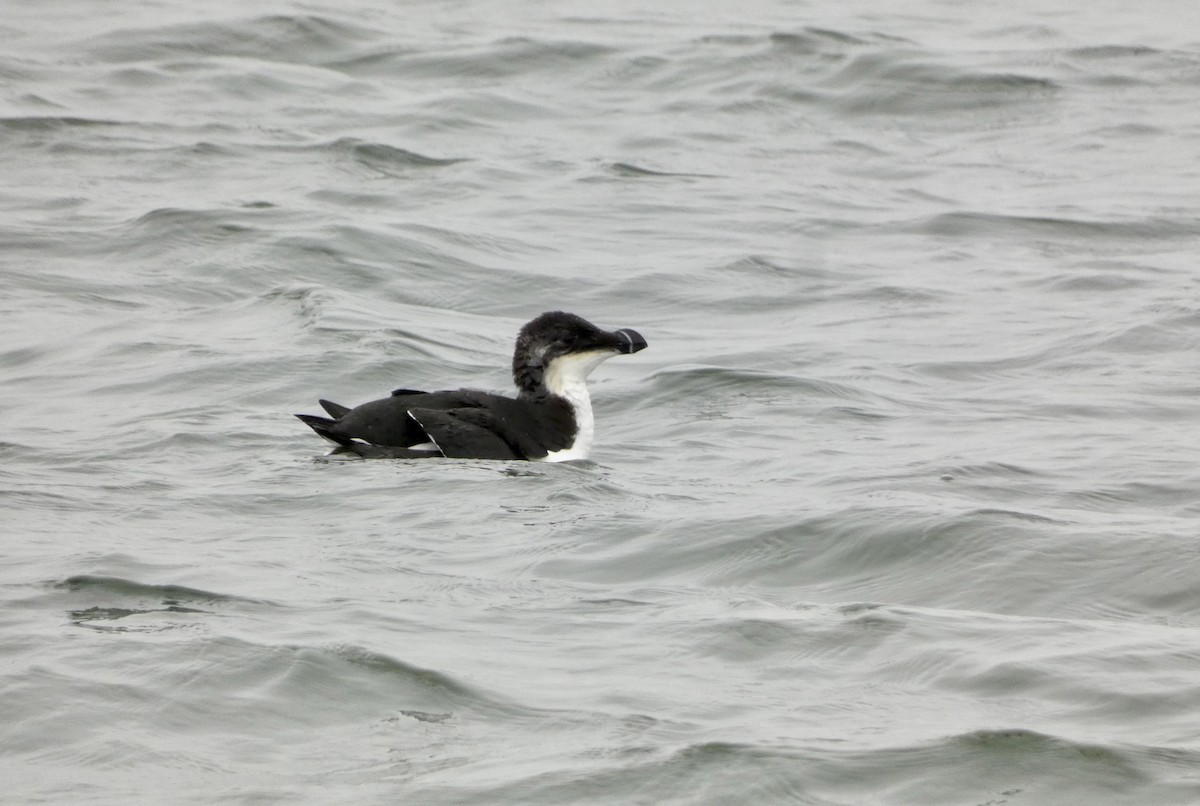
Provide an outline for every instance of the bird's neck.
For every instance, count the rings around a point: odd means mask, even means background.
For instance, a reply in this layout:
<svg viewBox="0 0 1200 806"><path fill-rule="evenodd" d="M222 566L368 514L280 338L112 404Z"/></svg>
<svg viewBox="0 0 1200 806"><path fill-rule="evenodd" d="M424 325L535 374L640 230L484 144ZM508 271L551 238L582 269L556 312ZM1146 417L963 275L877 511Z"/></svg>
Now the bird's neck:
<svg viewBox="0 0 1200 806"><path fill-rule="evenodd" d="M600 363L616 353L609 351L595 351L556 357L544 367L528 367L514 372L514 380L517 384L522 399L538 402L558 399L566 403L572 412L576 427L574 440L570 448L560 452L554 460L585 458L591 447L594 435L594 417L586 379L593 369Z"/></svg>
<svg viewBox="0 0 1200 806"><path fill-rule="evenodd" d="M566 401L573 411L577 429L571 453L582 458L586 456L591 447L594 435L594 420L590 396L586 382L586 377L559 362L553 362L545 374L544 385L548 394Z"/></svg>

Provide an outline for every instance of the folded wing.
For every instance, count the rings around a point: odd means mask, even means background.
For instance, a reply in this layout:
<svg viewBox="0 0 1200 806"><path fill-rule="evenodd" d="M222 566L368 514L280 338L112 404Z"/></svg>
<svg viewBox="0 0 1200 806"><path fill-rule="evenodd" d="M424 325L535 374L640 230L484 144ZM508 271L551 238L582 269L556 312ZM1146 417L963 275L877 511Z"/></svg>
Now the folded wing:
<svg viewBox="0 0 1200 806"><path fill-rule="evenodd" d="M490 459L540 459L571 444L577 428L570 408L553 401L534 402L469 390L431 392L397 389L390 397L366 403L352 409L325 400L319 401L331 418L308 415L296 415L320 435L337 443L341 449L367 457L421 458L436 457ZM438 450L412 449L432 443Z"/></svg>

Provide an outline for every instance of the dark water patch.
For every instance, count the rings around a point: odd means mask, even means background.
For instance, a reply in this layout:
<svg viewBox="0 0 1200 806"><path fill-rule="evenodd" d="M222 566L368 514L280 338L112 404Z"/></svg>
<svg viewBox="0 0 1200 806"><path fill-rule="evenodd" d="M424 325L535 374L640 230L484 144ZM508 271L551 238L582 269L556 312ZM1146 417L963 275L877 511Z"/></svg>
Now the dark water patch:
<svg viewBox="0 0 1200 806"><path fill-rule="evenodd" d="M1084 59L1095 60L1131 59L1140 59L1161 54L1162 51L1152 47L1143 45L1093 45L1076 48L1066 51L1068 56Z"/></svg>
<svg viewBox="0 0 1200 806"><path fill-rule="evenodd" d="M739 47L761 44L761 36L750 34L707 34L698 37L695 41L702 44L708 44L727 45Z"/></svg>
<svg viewBox="0 0 1200 806"><path fill-rule="evenodd" d="M178 83L178 77L171 72L145 65L136 66L117 69L109 72L108 78L111 83L139 90L167 88Z"/></svg>
<svg viewBox="0 0 1200 806"><path fill-rule="evenodd" d="M1047 475L1035 469L1007 463L993 462L979 464L955 466L946 468L940 471L942 478L947 481L964 478L969 479L1000 480L1036 478L1043 478Z"/></svg>
<svg viewBox="0 0 1200 806"><path fill-rule="evenodd" d="M213 610L195 605L210 607L236 603L260 606L266 603L261 601L180 586L146 584L123 578L89 575L78 575L54 584L54 588L68 592L72 599L84 597L102 602L86 607L68 608L68 617L73 625L99 632L155 632L179 628L189 622L172 619L163 620L162 616L211 614Z"/></svg>
<svg viewBox="0 0 1200 806"><path fill-rule="evenodd" d="M401 710L400 714L421 722L432 723L441 723L450 719L454 716L449 713L434 713L412 710Z"/></svg>
<svg viewBox="0 0 1200 806"><path fill-rule="evenodd" d="M27 212L33 210L55 211L74 210L84 206L88 203L88 199L80 196L54 196L38 198L7 196L2 196L0 200L0 209L12 212ZM0 248L10 248L21 245L12 241L4 230L0 229ZM30 237L17 235L17 241Z"/></svg>
<svg viewBox="0 0 1200 806"><path fill-rule="evenodd" d="M598 67L592 81L594 85L605 88L636 82L649 80L671 66L671 60L663 56L651 54L615 54L602 66ZM656 140L665 141L659 144L674 144L674 139L648 136L639 133L634 135L632 140L622 144L631 147L645 146L654 145L650 141Z"/></svg>
<svg viewBox="0 0 1200 806"><path fill-rule="evenodd" d="M1025 729L993 730L985 729L949 737L935 744L913 750L901 750L871 754L885 777L893 778L894 788L889 789L901 802L944 803L962 803L966 793L960 788L952 800L936 793L947 778L971 783L966 787L982 803L996 804L1027 801L1032 803L1061 802L1064 795L1106 802L1109 793L1147 784L1154 780L1132 754L1115 746L1074 741ZM917 769L924 766L927 774L917 775Z"/></svg>
<svg viewBox="0 0 1200 806"><path fill-rule="evenodd" d="M165 602L162 608L140 608L134 609L119 607L102 607L98 606L82 609L68 611L70 621L76 626L99 632L153 632L177 628L178 624L166 624L159 622L149 625L145 623L129 624L114 624L108 623L131 617L152 616L156 614L202 614L210 611Z"/></svg>
<svg viewBox="0 0 1200 806"><path fill-rule="evenodd" d="M844 114L885 116L890 115L961 114L1011 106L1027 106L1032 103L1046 103L1059 95L1062 89L1051 79L1017 73L991 73L967 71L960 67L916 61L913 55L892 51L860 55L820 82L819 87L837 92L827 98L829 103Z"/></svg>
<svg viewBox="0 0 1200 806"><path fill-rule="evenodd" d="M1161 354L1173 352L1192 352L1200 345L1200 336L1192 329L1181 329L1178 320L1170 325L1156 323L1150 324L1145 323L1134 325L1101 340L1094 348L1107 352L1135 354Z"/></svg>
<svg viewBox="0 0 1200 806"><path fill-rule="evenodd" d="M1062 504L1071 507L1084 507L1101 511L1118 512L1131 507L1155 509L1164 512L1176 511L1182 514L1200 502L1200 487L1193 486L1194 478L1185 478L1174 484L1131 481L1114 485L1064 491L1059 494L1058 499Z"/></svg>
<svg viewBox="0 0 1200 806"><path fill-rule="evenodd" d="M31 346L8 350L0 352L0 367L8 369L14 369L32 364L39 363L55 353L57 349L47 345Z"/></svg>
<svg viewBox="0 0 1200 806"><path fill-rule="evenodd" d="M844 654L850 650L844 635L827 642L820 639L824 625L814 625L814 617L797 618L795 614L789 614L785 617L770 617L728 618L697 623L682 624L675 628L673 637L678 639L683 635L690 635L686 642L691 652L706 658L717 658L737 664L770 662L797 663L802 658L810 658L831 652Z"/></svg>
<svg viewBox="0 0 1200 806"><path fill-rule="evenodd" d="M384 654L353 646L334 648L330 659L339 660L365 670L372 675L414 683L424 691L435 696L438 701L450 703L479 702L482 697L474 688L466 685L443 673L409 664ZM297 648L301 652L311 652L311 650Z"/></svg>
<svg viewBox="0 0 1200 806"><path fill-rule="evenodd" d="M106 251L113 254L146 258L201 246L227 245L260 241L264 231L255 221L261 217L277 215L276 210L159 208L151 211L122 226L106 244ZM195 254L190 260L204 257Z"/></svg>
<svg viewBox="0 0 1200 806"><path fill-rule="evenodd" d="M22 85L30 80L36 74L30 63L6 56L0 56L0 79L13 82L14 86ZM38 96L26 95L18 99L26 102L50 106L57 106ZM6 26L0 25L0 34L14 39L24 33L16 29L11 29Z"/></svg>
<svg viewBox="0 0 1200 806"><path fill-rule="evenodd" d="M0 489L0 498L11 512L26 511L48 513L81 512L94 512L94 506L91 501L81 498L77 491L64 492L42 489L24 489L8 487ZM28 455L20 457L22 462L29 462ZM28 452L35 455L36 451ZM23 479L24 484L29 479Z"/></svg>
<svg viewBox="0 0 1200 806"><path fill-rule="evenodd" d="M21 117L0 117L0 132L20 132L57 133L81 128L110 127L125 125L121 121L65 116L25 116Z"/></svg>
<svg viewBox="0 0 1200 806"><path fill-rule="evenodd" d="M122 157L137 158L138 164L129 167L122 179L137 184L138 178L155 177L160 179L169 173L182 176L197 157L211 157L219 167L235 157L245 157L253 153L249 147L203 141L193 143L193 138L200 135L217 138L234 134L235 129L227 124L213 123L191 127L181 127L144 121L101 120L62 118L34 118L29 126L16 126L6 129L0 123L0 141L8 140L15 146L42 150L67 164L93 165L110 158L117 162Z"/></svg>
<svg viewBox="0 0 1200 806"><path fill-rule="evenodd" d="M621 288L632 297L655 299L680 309L704 309L718 303L724 312L737 311L749 312L788 309L820 304L830 290L844 286L844 278L824 268L809 265L788 263L775 258L762 255L748 255L723 263L690 268L686 271L651 270L642 272L624 281ZM737 289L735 294L724 293L729 289Z"/></svg>
<svg viewBox="0 0 1200 806"><path fill-rule="evenodd" d="M348 157L366 163L392 164L396 167L402 166L415 168L434 167L465 161L461 158L440 159L383 143L367 141L354 137L342 137L332 140L319 140L296 142L248 141L238 143L235 130L213 126L220 134L229 135L226 140L196 140L168 147L174 151L191 156L220 158L224 160L239 158L256 161L264 155L329 155L336 158ZM251 202L245 202L239 205L247 209L269 209L282 207L279 203L261 199ZM314 195L327 191L313 190Z"/></svg>
<svg viewBox="0 0 1200 806"><path fill-rule="evenodd" d="M467 160L463 158L435 158L404 149L384 144L366 142L353 138L342 138L323 147L335 152L347 154L356 162L385 174L393 174L397 171L414 168L432 168L453 165Z"/></svg>
<svg viewBox="0 0 1200 806"><path fill-rule="evenodd" d="M276 447L269 437L259 432L239 432L219 425L217 415L212 417L208 428L193 419L189 421L177 411L161 414L156 420L157 428L146 428L146 414L123 417L109 435L116 447L101 456L110 460L121 457L150 459L163 456L177 457L177 461L185 461L189 458L218 454L231 448L244 451L270 450ZM205 377L235 385L242 385L262 376L262 370L243 368L232 377L218 368L205 373L188 372L190 379L181 375L151 383L110 385L98 389L97 394L129 393L140 389L147 395L164 393L173 388L187 388ZM99 485L96 490L127 495L151 495L157 492L154 481L143 481L113 486ZM193 430L162 434L158 430L170 427ZM213 506L229 505L230 502L222 502Z"/></svg>
<svg viewBox="0 0 1200 806"><path fill-rule="evenodd" d="M92 575L75 575L59 582L53 583L54 587L75 594L88 594L111 595L130 598L148 598L176 604L180 602L193 601L213 603L238 602L253 604L267 604L264 601L175 585L150 584L122 578Z"/></svg>
<svg viewBox="0 0 1200 806"><path fill-rule="evenodd" d="M1089 76L1081 80L1081 84L1103 91L1132 91L1136 88L1144 88L1157 87L1160 82L1148 80L1144 78L1126 75L1107 74ZM1094 148L1090 145L1084 145L1080 148Z"/></svg>
<svg viewBox="0 0 1200 806"><path fill-rule="evenodd" d="M913 372L947 380L963 382L1014 377L1034 369L1052 365L1063 356L1068 354L1062 346L1057 345L1049 348L1035 350L1019 355L1000 358L983 358L968 360L929 362L909 365L905 368Z"/></svg>
<svg viewBox="0 0 1200 806"><path fill-rule="evenodd" d="M538 712L491 694L448 673L409 663L392 656L357 646L318 647L298 645L270 646L224 641L233 652L231 668L211 671L217 688L236 701L252 697L256 705L250 708L278 726L304 724L326 728L332 724L370 719L386 723L396 714L431 724L447 723L463 715L486 716L495 720L536 716ZM234 727L246 729L253 714L234 719ZM302 709L295 706L301 701L309 704ZM202 708L203 699L191 704Z"/></svg>
<svg viewBox="0 0 1200 806"><path fill-rule="evenodd" d="M889 284L866 288L859 288L847 289L842 296L865 302L877 302L884 305L903 304L906 315L916 315L909 306L913 304L927 304L942 303L946 301L947 293L930 289Z"/></svg>
<svg viewBox="0 0 1200 806"><path fill-rule="evenodd" d="M198 57L229 57L293 63L318 64L343 55L364 41L376 38L378 34L370 29L318 15L269 15L228 22L213 21L112 31L80 42L78 46L98 60L110 62L143 62Z"/></svg>
<svg viewBox="0 0 1200 806"><path fill-rule="evenodd" d="M973 677L969 690L979 696L1012 697L1030 697L1058 703L1063 716L1071 714L1071 723L1101 727L1112 725L1141 726L1146 730L1181 734L1187 731L1186 719L1181 718L1200 693L1200 684L1186 681L1199 659L1195 651L1180 651L1176 648L1108 648L1104 651L1049 651L1038 660L1010 661L997 664L985 673Z"/></svg>
<svg viewBox="0 0 1200 806"><path fill-rule="evenodd" d="M532 804L579 803L723 804L740 802L829 806L882 802L948 806L1035 803L1137 803L1147 795L1165 806L1188 804L1200 788L1188 775L1184 760L1161 759L1156 748L1085 743L1020 728L974 731L915 746L899 745L866 750L841 746L857 737L842 737L832 730L824 741L758 743L719 738L721 731L711 731L713 738L625 753L587 767L520 776L515 780L484 785L417 785L418 798L442 803L517 802Z"/></svg>
<svg viewBox="0 0 1200 806"><path fill-rule="evenodd" d="M846 139L834 140L829 145L830 147L846 153L857 155L872 157L884 157L889 156L888 152L877 146L857 140ZM944 199L936 199L939 201L944 201Z"/></svg>
<svg viewBox="0 0 1200 806"><path fill-rule="evenodd" d="M963 749L968 752L981 751L990 756L1011 756L1027 758L1039 757L1043 766L1052 765L1057 761L1093 763L1109 772L1139 780L1143 777L1138 775L1124 753L1107 746L1066 740L1027 729L983 729L950 738L946 745Z"/></svg>
<svg viewBox="0 0 1200 806"><path fill-rule="evenodd" d="M660 107L666 113L694 114L699 110L712 110L712 100L718 100L718 111L744 119L768 111L778 111L778 104L763 103L763 99L793 103L804 100L808 91L803 87L807 80L819 78L846 61L849 52L864 45L833 33L809 29L798 32L782 32L774 34L707 34L678 44L668 51L670 58L653 69L630 75L626 79L635 87L673 98ZM710 130L708 137L730 136L732 132L720 135Z"/></svg>
<svg viewBox="0 0 1200 806"><path fill-rule="evenodd" d="M498 49L520 53L519 60L549 66L557 65L561 62L576 62L594 59L615 53L618 49L609 45L579 40L542 40L529 37L520 36L504 38L493 43Z"/></svg>
<svg viewBox="0 0 1200 806"><path fill-rule="evenodd" d="M1107 293L1131 291L1149 285L1149 281L1144 278L1115 273L1087 273L1036 281L1039 285L1054 291L1074 293Z"/></svg>
<svg viewBox="0 0 1200 806"><path fill-rule="evenodd" d="M601 582L630 577L681 580L707 587L788 590L814 601L827 601L832 591L837 597L927 605L936 602L952 607L982 607L1008 612L1040 612L1087 594L1076 588L1062 589L1052 583L1057 565L1038 560L1036 546L1051 546L1075 526L1037 511L983 508L939 515L893 507L853 508L833 515L804 518L771 526L752 518L692 523L686 542L654 532L644 538L617 541L584 557L561 556L541 566L544 573ZM1093 567L1098 579L1108 577L1108 567Z"/></svg>
<svg viewBox="0 0 1200 806"><path fill-rule="evenodd" d="M510 254L501 267L494 264L492 254L469 253L438 232L410 228L412 235L348 226L326 228L319 237L288 236L279 243L288 250L307 250L313 254L300 278L343 289L354 296L343 298L343 305L369 306L377 322L392 318L385 303L402 303L431 311L464 311L493 316L502 310L515 309L519 317L529 316L529 300L576 299L586 295L592 287L604 285L606 281L577 274L565 277L512 263ZM553 303L541 302L540 306L553 307Z"/></svg>
<svg viewBox="0 0 1200 806"><path fill-rule="evenodd" d="M705 576L714 584L744 583L766 586L824 584L841 575L840 588L854 591L859 598L888 599L886 582L881 590L868 580L905 577L899 570L916 566L939 567L944 575L963 568L996 551L981 539L984 525L992 526L994 522L987 518L917 518L899 511L891 513L850 512L827 518L817 518L748 535L739 528L730 530L721 555L713 558Z"/></svg>
<svg viewBox="0 0 1200 806"><path fill-rule="evenodd" d="M454 736L458 716L501 721L534 713L492 697L445 674L355 647L330 648L262 643L228 637L207 637L199 631L178 630L149 639L143 634L113 631L87 634L104 645L93 662L43 665L21 679L22 702L7 710L10 725L21 725L26 739L21 751L35 756L46 752L67 755L109 745L118 736L135 759L145 759L166 746L177 746L180 752L203 754L208 763L231 763L230 747L283 749L305 744L316 733L322 743L344 728L365 741L384 732L393 751L397 745L413 752L429 751L427 732L411 733L422 726ZM42 696L45 685L58 696Z"/></svg>
<svg viewBox="0 0 1200 806"><path fill-rule="evenodd" d="M394 195L386 193L373 193L328 189L319 189L311 192L308 196L309 198L343 207L376 209L396 206L397 200Z"/></svg>
<svg viewBox="0 0 1200 806"><path fill-rule="evenodd" d="M17 456L30 450L30 446L25 444L0 440L0 460L5 460L17 457Z"/></svg>
<svg viewBox="0 0 1200 806"><path fill-rule="evenodd" d="M166 229L195 228L196 222L209 222L222 217L223 211L215 210L193 210L177 208L161 208L146 213L134 222L134 226L150 228L162 227ZM222 222L215 225L218 230L235 234L245 232L251 228L239 224Z"/></svg>
<svg viewBox="0 0 1200 806"><path fill-rule="evenodd" d="M1085 76L1085 82L1093 86L1122 88L1133 86L1149 86L1159 88L1172 85L1193 86L1200 74L1200 55L1189 49L1160 49L1137 45L1101 45L1070 49L1063 52L1061 58Z"/></svg>
<svg viewBox="0 0 1200 806"><path fill-rule="evenodd" d="M1127 138L1150 138L1163 136L1169 134L1168 130L1161 127L1139 122L1140 123L1127 123L1100 127L1089 131L1088 134L1110 140L1119 140Z"/></svg>
<svg viewBox="0 0 1200 806"><path fill-rule="evenodd" d="M863 48L897 44L901 39L873 35L867 38L831 29L808 27L797 31L781 31L768 34L734 34L704 35L690 42L686 53L678 55L677 62L711 79L709 87L719 93L745 93L755 86L762 87L757 76L787 72L796 75L818 74L831 66L844 63L850 54ZM672 78L680 86L694 82L680 74ZM773 84L781 89L786 84Z"/></svg>
<svg viewBox="0 0 1200 806"><path fill-rule="evenodd" d="M720 391L750 397L792 397L805 396L851 400L873 399L873 395L862 389L833 381L811 379L763 371L717 366L689 365L658 370L649 375L650 395L666 396L683 398L712 395Z"/></svg>
<svg viewBox="0 0 1200 806"><path fill-rule="evenodd" d="M718 178L714 175L704 174L671 172L654 170L623 162L609 163L606 167L609 172L617 176L625 178L666 177L697 178Z"/></svg>
<svg viewBox="0 0 1200 806"><path fill-rule="evenodd" d="M353 300L324 285L305 283L294 283L266 290L257 300L269 306L279 305L293 313L301 328L319 331L323 338L333 338L345 343L357 343L362 341L362 330L369 329L375 333L388 319L364 314L361 321L352 322L343 309L353 305ZM323 257L335 264L347 263L348 259L340 249L331 248L321 243L289 241L289 248L309 252L318 258ZM365 275L366 281L377 282L373 275ZM335 361L343 361L345 356L335 356ZM347 276L358 278L358 273L352 272Z"/></svg>
<svg viewBox="0 0 1200 806"><path fill-rule="evenodd" d="M635 608L658 607L655 603L643 600L623 598L589 598L587 599L581 599L580 603L588 606L589 611L593 608L600 608L606 610L625 611L631 608Z"/></svg>
<svg viewBox="0 0 1200 806"><path fill-rule="evenodd" d="M960 238L973 237L1049 239L1073 243L1099 240L1112 241L1131 241L1145 243L1163 240L1190 238L1200 235L1200 224L1193 220L1161 218L1151 218L1138 221L1110 221L1010 215L976 212L954 212L940 214L909 225L906 229L934 236Z"/></svg>
<svg viewBox="0 0 1200 806"><path fill-rule="evenodd" d="M818 52L830 45L847 47L854 46L867 46L875 42L841 31L815 27L809 27L797 32L776 32L769 35L768 40L772 46L785 51L805 55Z"/></svg>
<svg viewBox="0 0 1200 806"><path fill-rule="evenodd" d="M346 291L361 293L393 278L399 272L406 285L420 287L421 282L439 277L459 280L485 273L484 267L452 256L419 238L356 226L339 225L325 228L318 236L287 236L279 242L289 249L303 250L331 263L324 273L337 281L331 285ZM352 276L346 277L347 270L353 272Z"/></svg>
<svg viewBox="0 0 1200 806"><path fill-rule="evenodd" d="M1106 602L1104 607L1087 611L1084 618L1001 616L960 611L938 611L904 607L890 608L905 622L904 649L899 651L911 660L897 680L917 673L926 684L978 697L1023 698L1057 702L1065 723L1126 724L1154 720L1159 714L1136 715L1140 703L1155 695L1178 702L1193 696L1200 683L1188 679L1186 672L1199 657L1190 640L1191 624L1169 625L1146 617L1146 611L1122 610L1118 602ZM1099 564L1083 562L1080 567L1094 573ZM1107 720L1120 710L1127 712L1119 719ZM878 646L879 653L891 651L894 647ZM1095 618L1101 611L1116 618ZM1111 707L1108 717L1098 712Z"/></svg>
<svg viewBox="0 0 1200 806"><path fill-rule="evenodd" d="M825 270L808 266L787 265L777 260L761 255L748 255L714 268L717 272L732 274L742 277L746 276L775 278L780 277L802 277L808 279L831 279L836 275Z"/></svg>
<svg viewBox="0 0 1200 806"><path fill-rule="evenodd" d="M787 749L761 748L732 742L706 741L670 749L638 745L625 747L607 757L591 760L586 767L559 769L538 774L523 774L517 769L511 779L487 785L448 784L441 786L419 785L414 791L417 800L450 804L493 803L556 804L653 803L668 806L703 803L790 803L814 806L833 806L834 802L812 798L807 780L812 771L804 762L803 752Z"/></svg>
<svg viewBox="0 0 1200 806"><path fill-rule="evenodd" d="M474 130L493 132L512 125L514 121L557 121L558 115L554 107L541 103L535 103L527 97L513 93L506 88L490 90L480 89L439 98L436 104L426 106L423 113L422 130L428 133ZM522 172L507 170L492 165L485 168L481 177L492 180L509 179L525 176Z"/></svg>
<svg viewBox="0 0 1200 806"><path fill-rule="evenodd" d="M398 45L388 45L380 47L373 47L356 52L350 55L325 61L322 66L330 69L357 76L370 75L376 72L387 72L395 70L397 65L402 64L409 59L418 58L421 53L421 48Z"/></svg>
<svg viewBox="0 0 1200 806"><path fill-rule="evenodd" d="M921 803L927 806L1075 803L1134 804L1148 797L1156 803L1183 806L1200 791L1200 787L1177 761L1163 759L1158 748L1076 740L1024 728L975 730L916 745L835 752L823 748L803 754L811 787L825 799L813 803L841 804L871 802L886 792L886 803Z"/></svg>
<svg viewBox="0 0 1200 806"><path fill-rule="evenodd" d="M480 254L510 260L519 255L543 256L556 253L556 251L528 240L502 236L491 232L465 230L411 223L398 224L396 228L420 237L428 237L436 240L440 246L461 248L474 255Z"/></svg>
<svg viewBox="0 0 1200 806"><path fill-rule="evenodd" d="M879 411L852 406L834 406L823 410L823 414L829 415L834 418L842 418L855 421L878 422L894 419L895 415L889 414Z"/></svg>
<svg viewBox="0 0 1200 806"><path fill-rule="evenodd" d="M356 75L393 75L399 70L409 79L430 79L441 81L456 78L471 82L488 82L547 71L561 72L591 65L615 52L610 46L575 40L543 40L526 37L510 37L480 45L452 48L436 52L390 46L359 53L349 58L338 58L324 62L325 67Z"/></svg>
<svg viewBox="0 0 1200 806"><path fill-rule="evenodd" d="M1039 514L1006 509L992 508L982 508L966 513L966 517L978 517L987 519L1004 518L1043 524L1066 525L1066 521Z"/></svg>
<svg viewBox="0 0 1200 806"><path fill-rule="evenodd" d="M96 310L100 308L114 309L128 312L144 310L152 305L152 302L144 300L127 299L116 297L109 293L85 289L77 289L63 295L65 298L75 301L89 310Z"/></svg>
<svg viewBox="0 0 1200 806"><path fill-rule="evenodd" d="M247 156L251 153L251 149L226 143L218 143L207 141L199 141L193 144L183 146L181 150L199 157L214 157L226 159L242 156ZM242 204L241 206L248 209L268 209L275 206L265 202L256 204Z"/></svg>
<svg viewBox="0 0 1200 806"><path fill-rule="evenodd" d="M22 116L0 118L0 142L12 148L40 150L44 149L54 153L76 152L93 155L97 147L98 134L110 134L110 130L126 129L129 125L120 121L69 116Z"/></svg>

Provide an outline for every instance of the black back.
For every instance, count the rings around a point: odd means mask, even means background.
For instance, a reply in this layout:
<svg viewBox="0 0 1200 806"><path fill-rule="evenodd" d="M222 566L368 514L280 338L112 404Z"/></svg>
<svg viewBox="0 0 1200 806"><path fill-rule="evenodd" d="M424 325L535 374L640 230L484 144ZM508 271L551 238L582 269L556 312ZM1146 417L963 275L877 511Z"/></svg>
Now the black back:
<svg viewBox="0 0 1200 806"><path fill-rule="evenodd" d="M348 410L336 404L326 406L327 412L346 412L335 419L302 418L322 434L344 445L352 439L375 445L407 448L433 441L439 450L428 455L458 458L503 459L542 459L549 453L571 447L578 427L567 401L552 396L538 400L521 400L473 390L426 392L403 389L386 398L369 402Z"/></svg>

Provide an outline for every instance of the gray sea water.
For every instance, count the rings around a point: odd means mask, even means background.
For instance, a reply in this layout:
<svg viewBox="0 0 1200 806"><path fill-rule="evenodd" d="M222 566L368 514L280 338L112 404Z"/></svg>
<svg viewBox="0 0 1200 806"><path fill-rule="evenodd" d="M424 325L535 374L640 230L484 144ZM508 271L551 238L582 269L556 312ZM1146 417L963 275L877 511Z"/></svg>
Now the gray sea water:
<svg viewBox="0 0 1200 806"><path fill-rule="evenodd" d="M758 0L736 3L524 2L5 1L0 24L0 793L3 803L814 804L1200 804L1200 270L1200 6L1194 3ZM589 461L561 464L341 460L294 417L324 397L354 405L399 387L511 389L507 368L517 327L552 308L644 333L650 349L605 363L592 377L598 439Z"/></svg>

